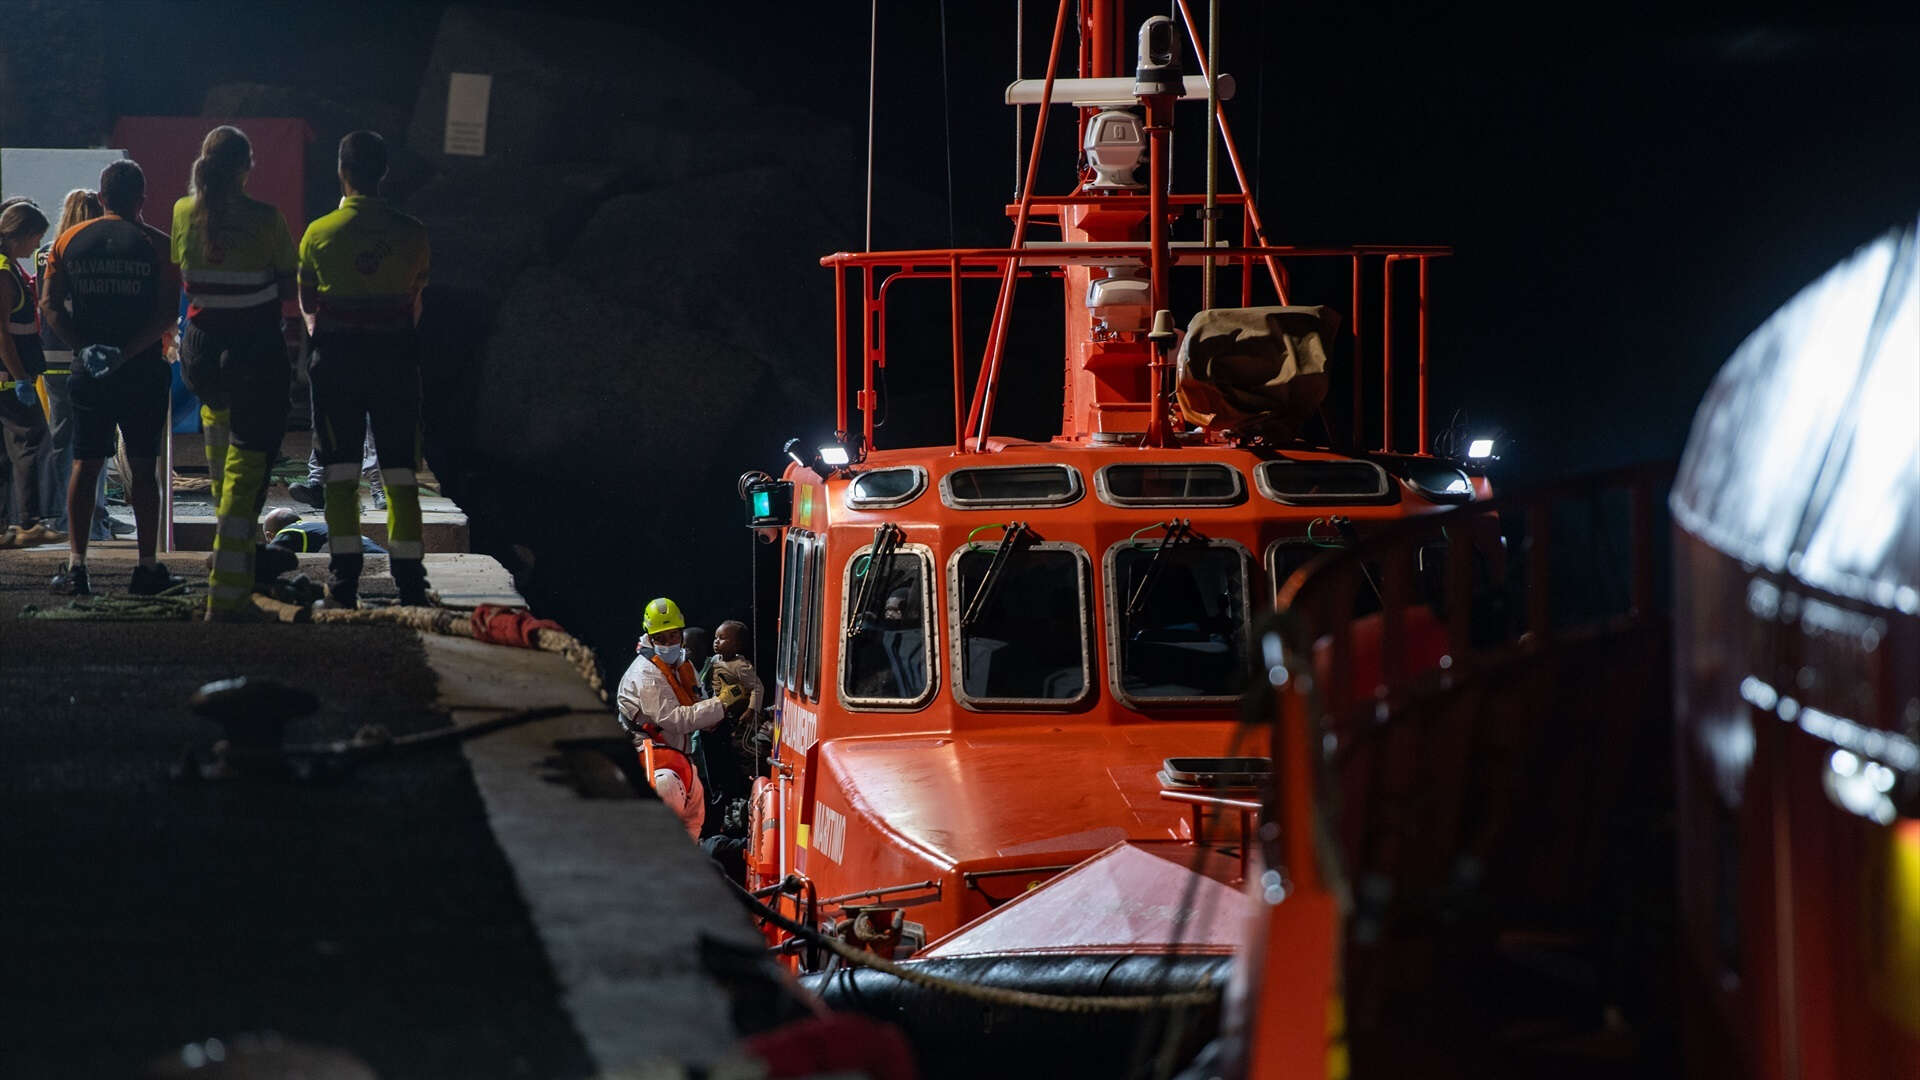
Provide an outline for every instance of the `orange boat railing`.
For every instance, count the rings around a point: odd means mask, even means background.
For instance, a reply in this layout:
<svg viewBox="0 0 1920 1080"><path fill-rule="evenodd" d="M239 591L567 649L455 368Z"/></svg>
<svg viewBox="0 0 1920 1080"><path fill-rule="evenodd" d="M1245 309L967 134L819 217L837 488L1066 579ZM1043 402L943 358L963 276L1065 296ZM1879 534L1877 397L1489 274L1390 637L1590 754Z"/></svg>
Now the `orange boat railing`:
<svg viewBox="0 0 1920 1080"><path fill-rule="evenodd" d="M1266 977L1251 1026L1284 1033L1298 1026L1282 1014L1324 1008L1333 993L1356 1037L1371 1034L1406 1048L1421 1040L1453 1036L1420 1032L1395 1012L1410 1000L1443 1001L1464 991L1435 938L1448 933L1446 917L1487 933L1522 924L1597 935L1610 932L1608 901L1627 885L1607 877L1666 775L1670 667L1668 619L1654 608L1658 568L1653 517L1672 471L1669 463L1615 470L1388 526L1355 547L1319 554L1277 588L1274 620L1262 635L1261 713L1273 729L1274 777L1261 814L1262 859L1289 896L1336 908L1343 975L1335 986L1293 986L1282 970ZM1280 1075L1256 1066L1248 1076Z"/></svg>
<svg viewBox="0 0 1920 1080"><path fill-rule="evenodd" d="M1054 276L1069 262L1109 263L1151 259L1152 244L1051 244L1012 248L926 249L861 253L841 252L821 258L821 264L834 272L836 320L836 436L845 441L853 432L850 406L859 410L862 444L872 447L877 409L876 373L888 364L887 310L892 284L897 281L946 280L949 294L951 378L955 420L954 447L956 454L982 450L985 439L968 433L980 416L980 395L992 393L990 386L976 386L971 400L966 392L962 281L1005 279L1028 267L1032 276ZM1351 265L1348 327L1355 357L1353 385L1356 425L1362 413L1363 266L1380 264L1379 375L1383 401L1381 452L1393 452L1393 267L1408 261L1418 264L1416 361L1418 413L1418 453L1428 453L1429 261L1452 254L1445 245L1246 246L1204 248L1176 245L1169 254L1175 267L1199 267L1209 258L1239 269L1242 277L1242 305L1252 305L1255 264L1272 259L1348 259ZM850 305L860 311L860 382L857 392L849 396L850 365L847 315ZM860 294L856 305L849 302L849 275L858 270ZM1063 207L1089 200L1093 197L1075 196L1046 202Z"/></svg>

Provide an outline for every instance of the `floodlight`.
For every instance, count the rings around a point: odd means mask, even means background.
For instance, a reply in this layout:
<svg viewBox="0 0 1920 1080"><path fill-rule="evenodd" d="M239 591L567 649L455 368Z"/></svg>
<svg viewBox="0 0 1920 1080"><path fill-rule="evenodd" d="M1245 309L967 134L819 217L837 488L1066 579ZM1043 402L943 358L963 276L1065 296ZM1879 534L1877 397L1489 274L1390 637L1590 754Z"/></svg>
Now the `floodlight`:
<svg viewBox="0 0 1920 1080"><path fill-rule="evenodd" d="M837 469L848 466L851 461L851 455L845 447L836 443L830 443L818 447L819 460L828 467Z"/></svg>
<svg viewBox="0 0 1920 1080"><path fill-rule="evenodd" d="M1474 460L1492 459L1495 444L1492 438L1476 438L1470 441L1467 452L1467 458Z"/></svg>
<svg viewBox="0 0 1920 1080"><path fill-rule="evenodd" d="M799 468L808 468L808 463L797 451L797 447L802 443L798 437L787 440L783 447L783 451Z"/></svg>

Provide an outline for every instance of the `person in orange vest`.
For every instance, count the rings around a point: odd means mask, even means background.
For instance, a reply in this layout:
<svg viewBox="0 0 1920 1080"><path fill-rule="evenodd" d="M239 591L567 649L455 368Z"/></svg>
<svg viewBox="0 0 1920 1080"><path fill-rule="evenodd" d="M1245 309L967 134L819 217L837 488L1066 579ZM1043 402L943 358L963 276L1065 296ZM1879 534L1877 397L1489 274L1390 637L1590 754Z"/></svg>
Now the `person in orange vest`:
<svg viewBox="0 0 1920 1080"><path fill-rule="evenodd" d="M747 708L748 694L737 685L723 687L714 697L705 697L692 664L688 662L684 640L685 622L678 605L664 597L651 600L644 609L643 623L645 634L638 645L636 658L620 680L617 696L620 723L631 735L644 760L651 759L653 789L698 840L705 817L705 792L690 756L690 735L712 728Z"/></svg>

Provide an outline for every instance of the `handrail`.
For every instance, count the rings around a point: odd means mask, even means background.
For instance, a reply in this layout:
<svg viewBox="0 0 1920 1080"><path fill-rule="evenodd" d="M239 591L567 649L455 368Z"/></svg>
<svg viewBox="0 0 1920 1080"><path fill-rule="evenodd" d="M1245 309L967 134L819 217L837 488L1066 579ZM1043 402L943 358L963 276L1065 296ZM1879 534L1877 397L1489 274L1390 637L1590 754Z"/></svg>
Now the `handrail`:
<svg viewBox="0 0 1920 1080"><path fill-rule="evenodd" d="M1271 725L1277 779L1267 790L1263 819L1280 825L1265 837L1267 866L1284 868L1293 880L1326 881L1337 895L1344 892L1345 880L1327 839L1325 723L1331 718L1350 718L1361 703L1353 698L1352 599L1369 560L1383 565L1380 703L1396 700L1426 673L1410 671L1398 652L1405 636L1404 615L1413 604L1410 558L1420 544L1441 533L1450 536L1443 585L1449 655L1444 676L1457 681L1485 654L1472 641L1473 525L1516 514L1524 516L1528 528L1527 603L1524 631L1506 648L1537 649L1568 629L1552 625L1548 570L1551 508L1558 504L1624 490L1628 495L1628 585L1625 610L1597 618L1595 625L1616 629L1652 620L1655 566L1652 522L1658 496L1675 467L1670 460L1618 468L1382 526L1354 547L1322 552L1276 587L1274 607L1280 641L1267 646L1268 675L1257 687L1269 696L1263 720ZM1315 649L1323 643L1328 653L1324 671L1315 663Z"/></svg>
<svg viewBox="0 0 1920 1080"><path fill-rule="evenodd" d="M847 310L852 305L862 314L862 383L852 400L860 407L863 445L873 447L877 398L874 389L875 370L886 368L888 347L887 306L893 286L903 280L947 280L950 294L952 373L955 415L954 452L960 455L986 444L972 433L979 409L968 409L960 292L962 280L1004 279L1006 273L1056 277L1058 268L1078 262L1112 263L1132 259L1151 260L1150 243L1049 243L1012 248L956 248L834 253L820 258L821 265L834 271L836 322L835 352L836 432L843 440L850 434ZM1361 264L1365 259L1414 260L1420 263L1419 407L1423 421L1427 413L1426 355L1427 261L1453 253L1448 245L1398 244L1359 244L1334 246L1244 245L1211 249L1175 244L1169 255L1174 266L1201 266L1208 257L1242 268L1242 305L1251 304L1252 264L1272 258L1345 258L1353 263L1348 329L1353 335L1355 415L1354 444L1361 445L1361 374L1364 368ZM863 295L850 305L846 273L858 269ZM1391 387L1391 344L1383 345L1383 387ZM1426 452L1426 426L1422 424L1420 451ZM1382 303L1383 321L1392 304ZM1390 339L1390 321L1381 327ZM1382 274L1391 279L1391 265Z"/></svg>
<svg viewBox="0 0 1920 1080"><path fill-rule="evenodd" d="M860 266L932 269L943 267L954 257L961 258L963 265L995 266L1016 258L1024 265L1043 265L1062 256L1078 255L1142 259L1151 255L1151 244L1098 242L1080 244L1061 242L1010 248L939 248L865 252L838 252L819 258L822 267L839 268ZM1338 257L1398 255L1408 257L1439 257L1454 254L1451 245L1423 244L1360 244L1329 246L1260 245L1213 248L1214 257L1251 260L1269 257ZM1209 252L1197 242L1175 242L1171 248L1176 256L1189 256L1195 266Z"/></svg>

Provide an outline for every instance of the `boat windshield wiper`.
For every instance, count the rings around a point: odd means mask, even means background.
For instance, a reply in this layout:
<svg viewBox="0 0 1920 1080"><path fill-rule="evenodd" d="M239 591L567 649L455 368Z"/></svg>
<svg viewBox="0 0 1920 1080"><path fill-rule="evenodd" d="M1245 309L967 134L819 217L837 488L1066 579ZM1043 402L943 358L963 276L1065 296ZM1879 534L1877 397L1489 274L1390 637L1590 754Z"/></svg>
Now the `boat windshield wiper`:
<svg viewBox="0 0 1920 1080"><path fill-rule="evenodd" d="M846 634L850 637L857 636L870 629L880 614L876 609L885 596L884 583L891 579L893 560L904 537L903 530L891 523L882 523L876 530L864 569L858 573L858 581L846 626Z"/></svg>
<svg viewBox="0 0 1920 1080"><path fill-rule="evenodd" d="M1164 567L1166 554L1177 544L1199 541L1203 539L1192 530L1189 519L1179 518L1161 524L1165 532L1159 545L1155 548L1133 593L1129 599L1126 613L1129 621L1135 619L1143 612Z"/></svg>
<svg viewBox="0 0 1920 1080"><path fill-rule="evenodd" d="M969 629L983 616L1004 578L1004 570L1016 548L1020 547L1033 531L1023 522L1014 521L1003 526L1003 534L986 571L965 608L961 620L962 631Z"/></svg>

